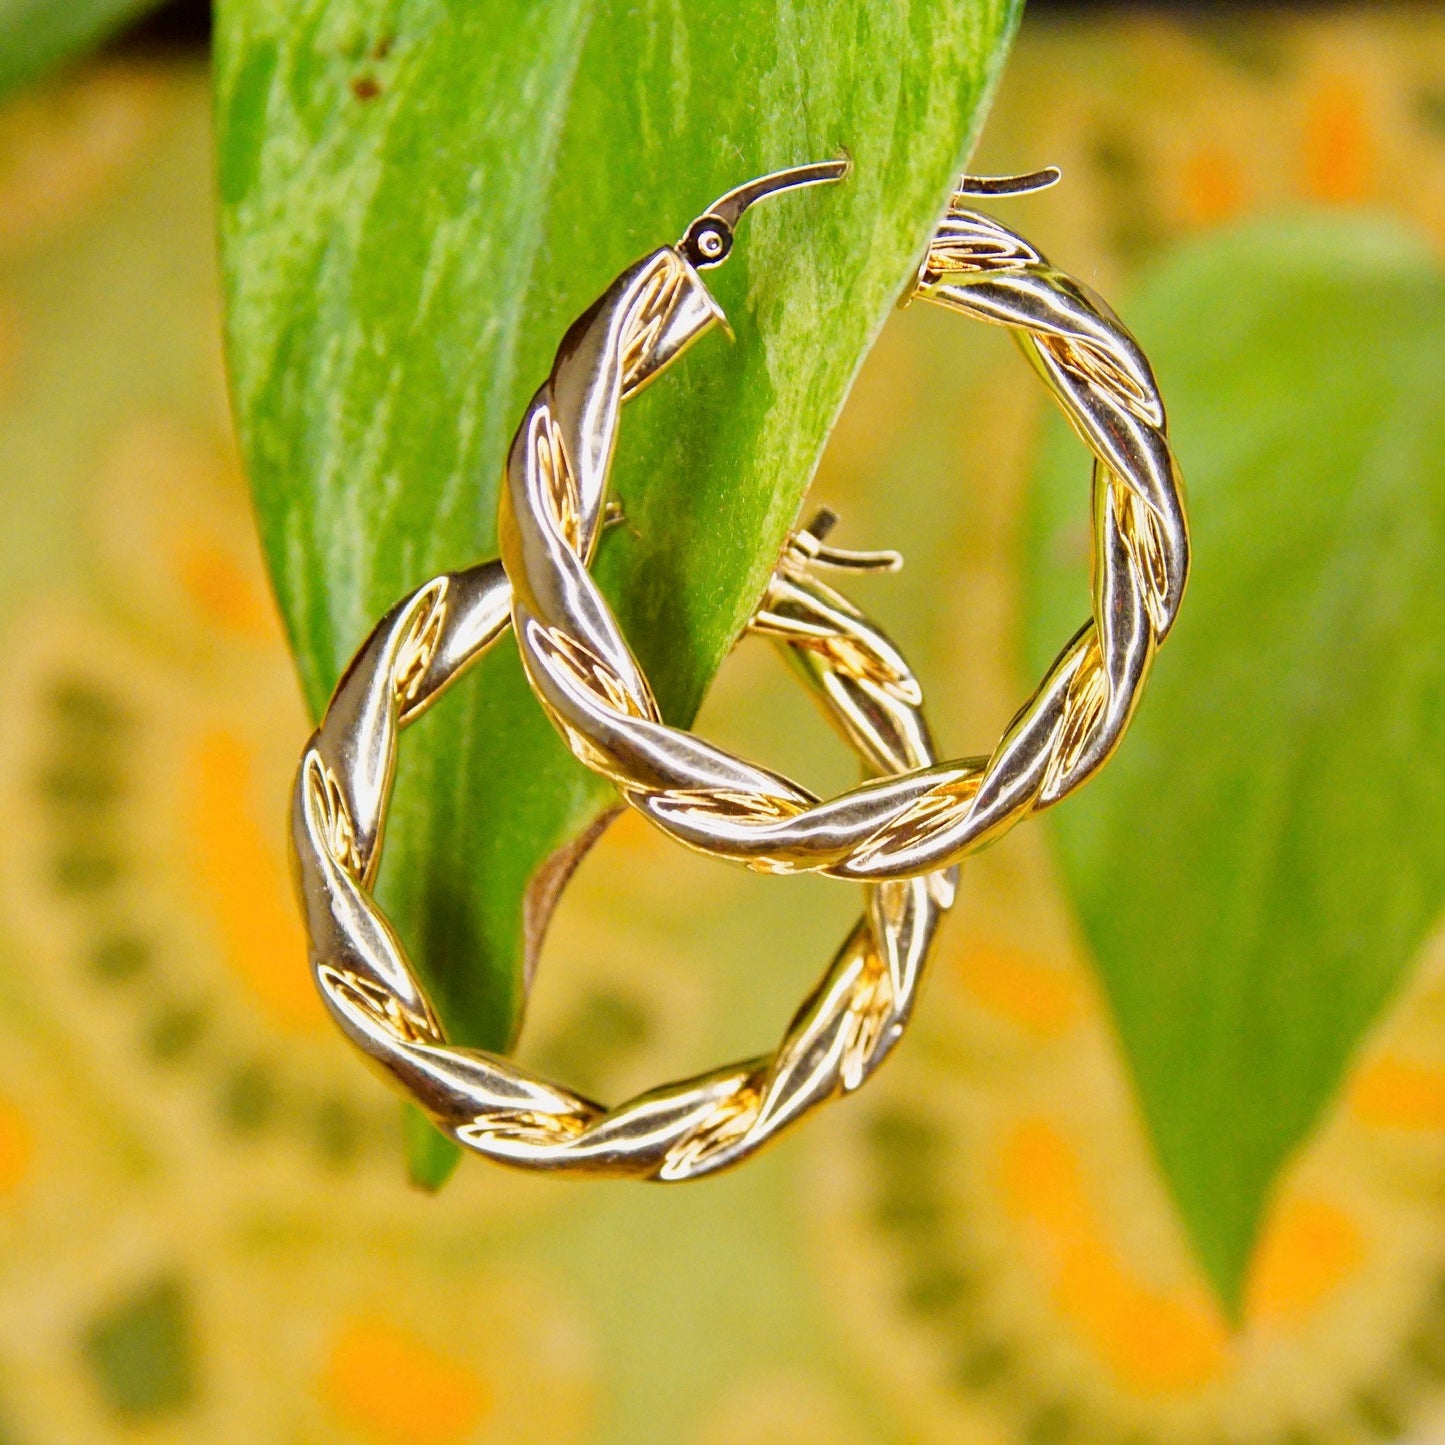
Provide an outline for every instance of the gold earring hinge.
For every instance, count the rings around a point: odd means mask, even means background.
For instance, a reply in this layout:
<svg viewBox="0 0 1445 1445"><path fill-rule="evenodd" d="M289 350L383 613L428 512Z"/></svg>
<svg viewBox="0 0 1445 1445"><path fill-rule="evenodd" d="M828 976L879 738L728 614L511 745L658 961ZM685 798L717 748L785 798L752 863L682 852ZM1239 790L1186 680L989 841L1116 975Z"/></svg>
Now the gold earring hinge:
<svg viewBox="0 0 1445 1445"><path fill-rule="evenodd" d="M790 558L836 569L859 572L895 572L901 569L903 562L902 554L892 549L858 551L826 546L824 540L836 526L839 517L831 508L822 507L804 527L790 534L785 551L785 565Z"/></svg>
<svg viewBox="0 0 1445 1445"><path fill-rule="evenodd" d="M676 247L695 269L704 269L718 265L730 255L737 226L746 211L760 200L786 190L839 181L846 177L851 168L851 159L842 158L790 168L754 179L730 191L715 201L693 221Z"/></svg>

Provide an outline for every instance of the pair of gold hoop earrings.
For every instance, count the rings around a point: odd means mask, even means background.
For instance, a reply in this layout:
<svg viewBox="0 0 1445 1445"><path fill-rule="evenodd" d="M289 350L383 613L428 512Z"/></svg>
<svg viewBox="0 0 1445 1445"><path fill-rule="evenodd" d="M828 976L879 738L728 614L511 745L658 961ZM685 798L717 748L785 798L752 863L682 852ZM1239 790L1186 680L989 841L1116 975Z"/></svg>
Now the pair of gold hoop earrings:
<svg viewBox="0 0 1445 1445"><path fill-rule="evenodd" d="M748 183L713 203L681 238L630 265L569 330L517 430L507 458L500 517L501 558L432 579L393 607L354 656L300 762L290 822L313 975L329 1012L347 1038L447 1135L479 1154L523 1168L676 1182L735 1164L820 1103L858 1088L901 1037L961 859L1084 783L1116 749L1183 595L1188 569L1188 524L1162 403L1147 358L1108 306L1001 223L970 208L973 198L1051 185L1058 173L961 183L922 263L910 294L1010 329L1093 456L1093 611L987 757L938 761L924 716L922 689L896 647L862 613L816 577L817 569L897 566L896 555L841 552L826 546L827 513L791 537L749 627L787 650L872 777L828 802L662 720L647 680L588 570L602 529L621 406L724 317L699 273L727 259L740 217L763 196L843 178L843 160L789 169ZM605 1108L491 1053L450 1045L398 938L372 898L400 733L500 637L510 621L533 691L574 754L668 835L693 848L770 872L816 871L865 883L865 911L771 1057L744 1061Z"/></svg>

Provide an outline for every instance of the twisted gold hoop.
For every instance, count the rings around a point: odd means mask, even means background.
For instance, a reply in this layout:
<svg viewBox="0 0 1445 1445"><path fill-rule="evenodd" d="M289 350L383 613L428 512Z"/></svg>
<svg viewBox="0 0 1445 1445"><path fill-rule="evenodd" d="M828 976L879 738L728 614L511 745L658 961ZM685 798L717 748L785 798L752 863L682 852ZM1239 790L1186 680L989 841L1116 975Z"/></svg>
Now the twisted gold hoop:
<svg viewBox="0 0 1445 1445"><path fill-rule="evenodd" d="M399 940L372 897L400 733L486 651L507 626L510 590L499 562L432 579L388 612L356 655L303 755L293 795L292 838L314 978L326 1007L347 1038L449 1136L480 1154L520 1167L676 1181L711 1173L741 1160L819 1104L856 1089L886 1057L906 1026L936 926L954 897L955 873L869 886L865 913L793 1020L776 1054L669 1085L609 1109L544 1080L500 1056L450 1045ZM798 535L768 589L754 628L783 644L861 757L873 765L898 771L928 765L933 757L917 682L885 636L809 571L819 552L817 531Z"/></svg>
<svg viewBox="0 0 1445 1445"><path fill-rule="evenodd" d="M713 262L690 243L701 220L677 248L662 248L627 272L569 334L513 442L501 504L501 552L514 588L513 621L532 687L578 758L613 781L625 799L683 844L769 872L817 870L859 880L911 877L949 865L1080 786L1109 758L1125 732L1157 649L1176 618L1188 572L1188 533L1180 477L1168 440L1164 408L1146 356L1105 302L1051 264L1022 237L966 205L972 195L1009 193L1053 183L1056 171L1010 181L964 180L929 247L911 294L1010 329L1093 456L1093 611L987 758L967 758L860 785L830 802L662 721L646 679L587 569L586 506L599 506L614 441L617 408L629 385L628 360L615 335L617 319L667 304L693 318L688 342L723 317L693 268Z"/></svg>
<svg viewBox="0 0 1445 1445"><path fill-rule="evenodd" d="M349 1040L448 1135L479 1154L525 1168L673 1181L696 1177L736 1163L822 1102L857 1088L892 1050L909 1017L929 945L955 891L954 871L868 886L866 910L771 1058L752 1060L658 1089L609 1110L490 1053L450 1045L399 940L372 898L400 733L490 647L507 625L512 591L498 561L433 579L394 607L357 652L303 755L293 793L291 832L314 978L328 1011ZM752 201L780 186L837 177L843 168L834 163L766 178L723 198L695 223L679 249L665 248L630 268L569 333L513 444L538 482L551 534L572 558L591 557L601 527L605 486L619 407L721 316L682 250L711 265L726 256L735 220ZM811 574L816 564L871 565L877 560L824 547L825 516L787 547L751 626L782 644L866 764L892 773L927 768L934 760L918 683L887 637Z"/></svg>

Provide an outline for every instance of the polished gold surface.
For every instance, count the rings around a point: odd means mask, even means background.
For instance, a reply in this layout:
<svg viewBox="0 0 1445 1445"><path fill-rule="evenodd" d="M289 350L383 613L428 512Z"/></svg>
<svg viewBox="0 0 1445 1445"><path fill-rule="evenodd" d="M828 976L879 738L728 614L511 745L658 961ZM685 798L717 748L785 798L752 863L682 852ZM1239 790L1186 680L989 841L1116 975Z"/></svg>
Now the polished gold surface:
<svg viewBox="0 0 1445 1445"><path fill-rule="evenodd" d="M303 756L293 795L292 835L313 975L330 1014L348 1038L449 1136L480 1154L526 1168L676 1181L709 1173L741 1160L816 1105L857 1088L890 1051L907 1022L930 943L955 891L953 871L870 885L865 913L793 1020L777 1053L659 1088L610 1110L487 1052L451 1046L399 940L372 897L401 732L498 639L514 608L522 630L537 625L515 601L500 562L493 561L425 583L383 618L348 668ZM620 406L720 317L690 261L665 247L626 271L563 340L552 374L534 398L513 445L513 461L534 478L556 552L582 572L604 522L606 481ZM811 575L815 565L895 567L897 556L835 552L822 543L832 517L825 513L787 547L752 624L783 646L869 769L897 774L928 767L934 760L917 681L888 639L853 607ZM716 203L688 232L708 264L726 257L735 220L750 201L781 186L837 177L845 167L836 163L764 179ZM617 680L604 659L579 660L619 703L645 682L636 670Z"/></svg>
<svg viewBox="0 0 1445 1445"><path fill-rule="evenodd" d="M1052 170L1018 178L964 179L929 247L911 294L1009 329L1095 458L1092 501L1094 566L1092 613L987 758L965 758L867 782L830 802L663 721L645 677L587 568L615 437L616 406L597 402L624 396L649 377L619 338L625 332L672 355L722 316L694 269L726 255L732 240L726 202L768 189L744 186L696 221L678 248L662 248L634 266L565 341L552 376L535 398L510 451L501 507L501 554L514 587L513 616L524 663L534 689L577 758L613 781L623 796L679 842L768 872L817 871L863 880L911 878L952 864L1079 786L1109 758L1127 726L1158 647L1176 618L1188 572L1188 533L1180 477L1168 440L1163 404L1146 357L1108 305L1000 223L967 207L972 195L1007 195L1053 183ZM817 168L803 168L801 179L827 179Z"/></svg>
<svg viewBox="0 0 1445 1445"><path fill-rule="evenodd" d="M674 247L661 247L626 270L569 331L512 440L500 515L501 559L431 580L386 615L352 662L302 760L293 801L292 830L315 978L327 1007L348 1038L460 1144L525 1168L680 1180L734 1164L817 1103L859 1086L905 1027L927 947L955 889L951 867L965 854L1078 786L1117 746L1157 647L1176 614L1187 572L1187 529L1162 407L1147 361L1109 308L996 221L965 208L970 194L1005 194L1052 183L1055 175L964 181L922 264L913 294L1009 327L1094 454L1095 616L1074 638L990 758L936 763L914 675L881 632L811 574L812 566L896 567L896 555L847 553L824 545L830 515L790 539L751 626L785 646L875 778L830 803L662 721L648 682L588 570L603 525L621 407L724 316L697 272L727 259L737 224L751 203L783 189L842 179L848 164L835 160L750 181L712 204ZM820 870L870 882L868 908L774 1055L667 1086L609 1110L491 1054L450 1046L402 947L372 896L400 734L502 633L510 617L533 686L575 754L681 842L770 871Z"/></svg>

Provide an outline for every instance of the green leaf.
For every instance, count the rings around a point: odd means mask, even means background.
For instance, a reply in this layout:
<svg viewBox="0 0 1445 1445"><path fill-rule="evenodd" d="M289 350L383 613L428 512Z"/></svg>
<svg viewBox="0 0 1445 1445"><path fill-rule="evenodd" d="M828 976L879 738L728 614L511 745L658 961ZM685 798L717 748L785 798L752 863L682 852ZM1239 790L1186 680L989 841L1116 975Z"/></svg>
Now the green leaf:
<svg viewBox="0 0 1445 1445"><path fill-rule="evenodd" d="M121 28L157 6L160 0L0 0L0 98L58 65L79 56L96 47Z"/></svg>
<svg viewBox="0 0 1445 1445"><path fill-rule="evenodd" d="M846 184L776 199L749 216L729 264L711 275L738 339L709 338L625 414L615 482L627 520L604 538L596 568L671 720L688 721L764 585L858 363L907 280L976 133L1021 0L846 0L815 8L767 0L525 5L434 0L220 0L217 63L223 251L234 404L268 558L311 706L320 708L344 663L384 607L432 573L494 554L498 481L508 439L569 323L637 256L675 237L717 195L755 174L848 150L856 165ZM454 1038L505 1048L519 1023L525 971L549 912L548 886L612 801L610 790L572 762L529 694L510 640L406 738L380 894L410 946Z"/></svg>
<svg viewBox="0 0 1445 1445"><path fill-rule="evenodd" d="M1156 363L1189 491L1196 547L1191 591L1122 752L1085 795L1058 810L1054 830L1066 880L1100 969L1163 1171L1221 1300L1237 1312L1252 1248L1273 1182L1338 1088L1354 1047L1399 983L1445 903L1445 376L1445 282L1426 242L1369 220L1332 216L1269 224L1206 242L1167 265L1123 311ZM1086 472L1080 449L1055 428L1039 469L1031 544L1032 596L1028 635L1035 669L1068 634L1085 604Z"/></svg>

